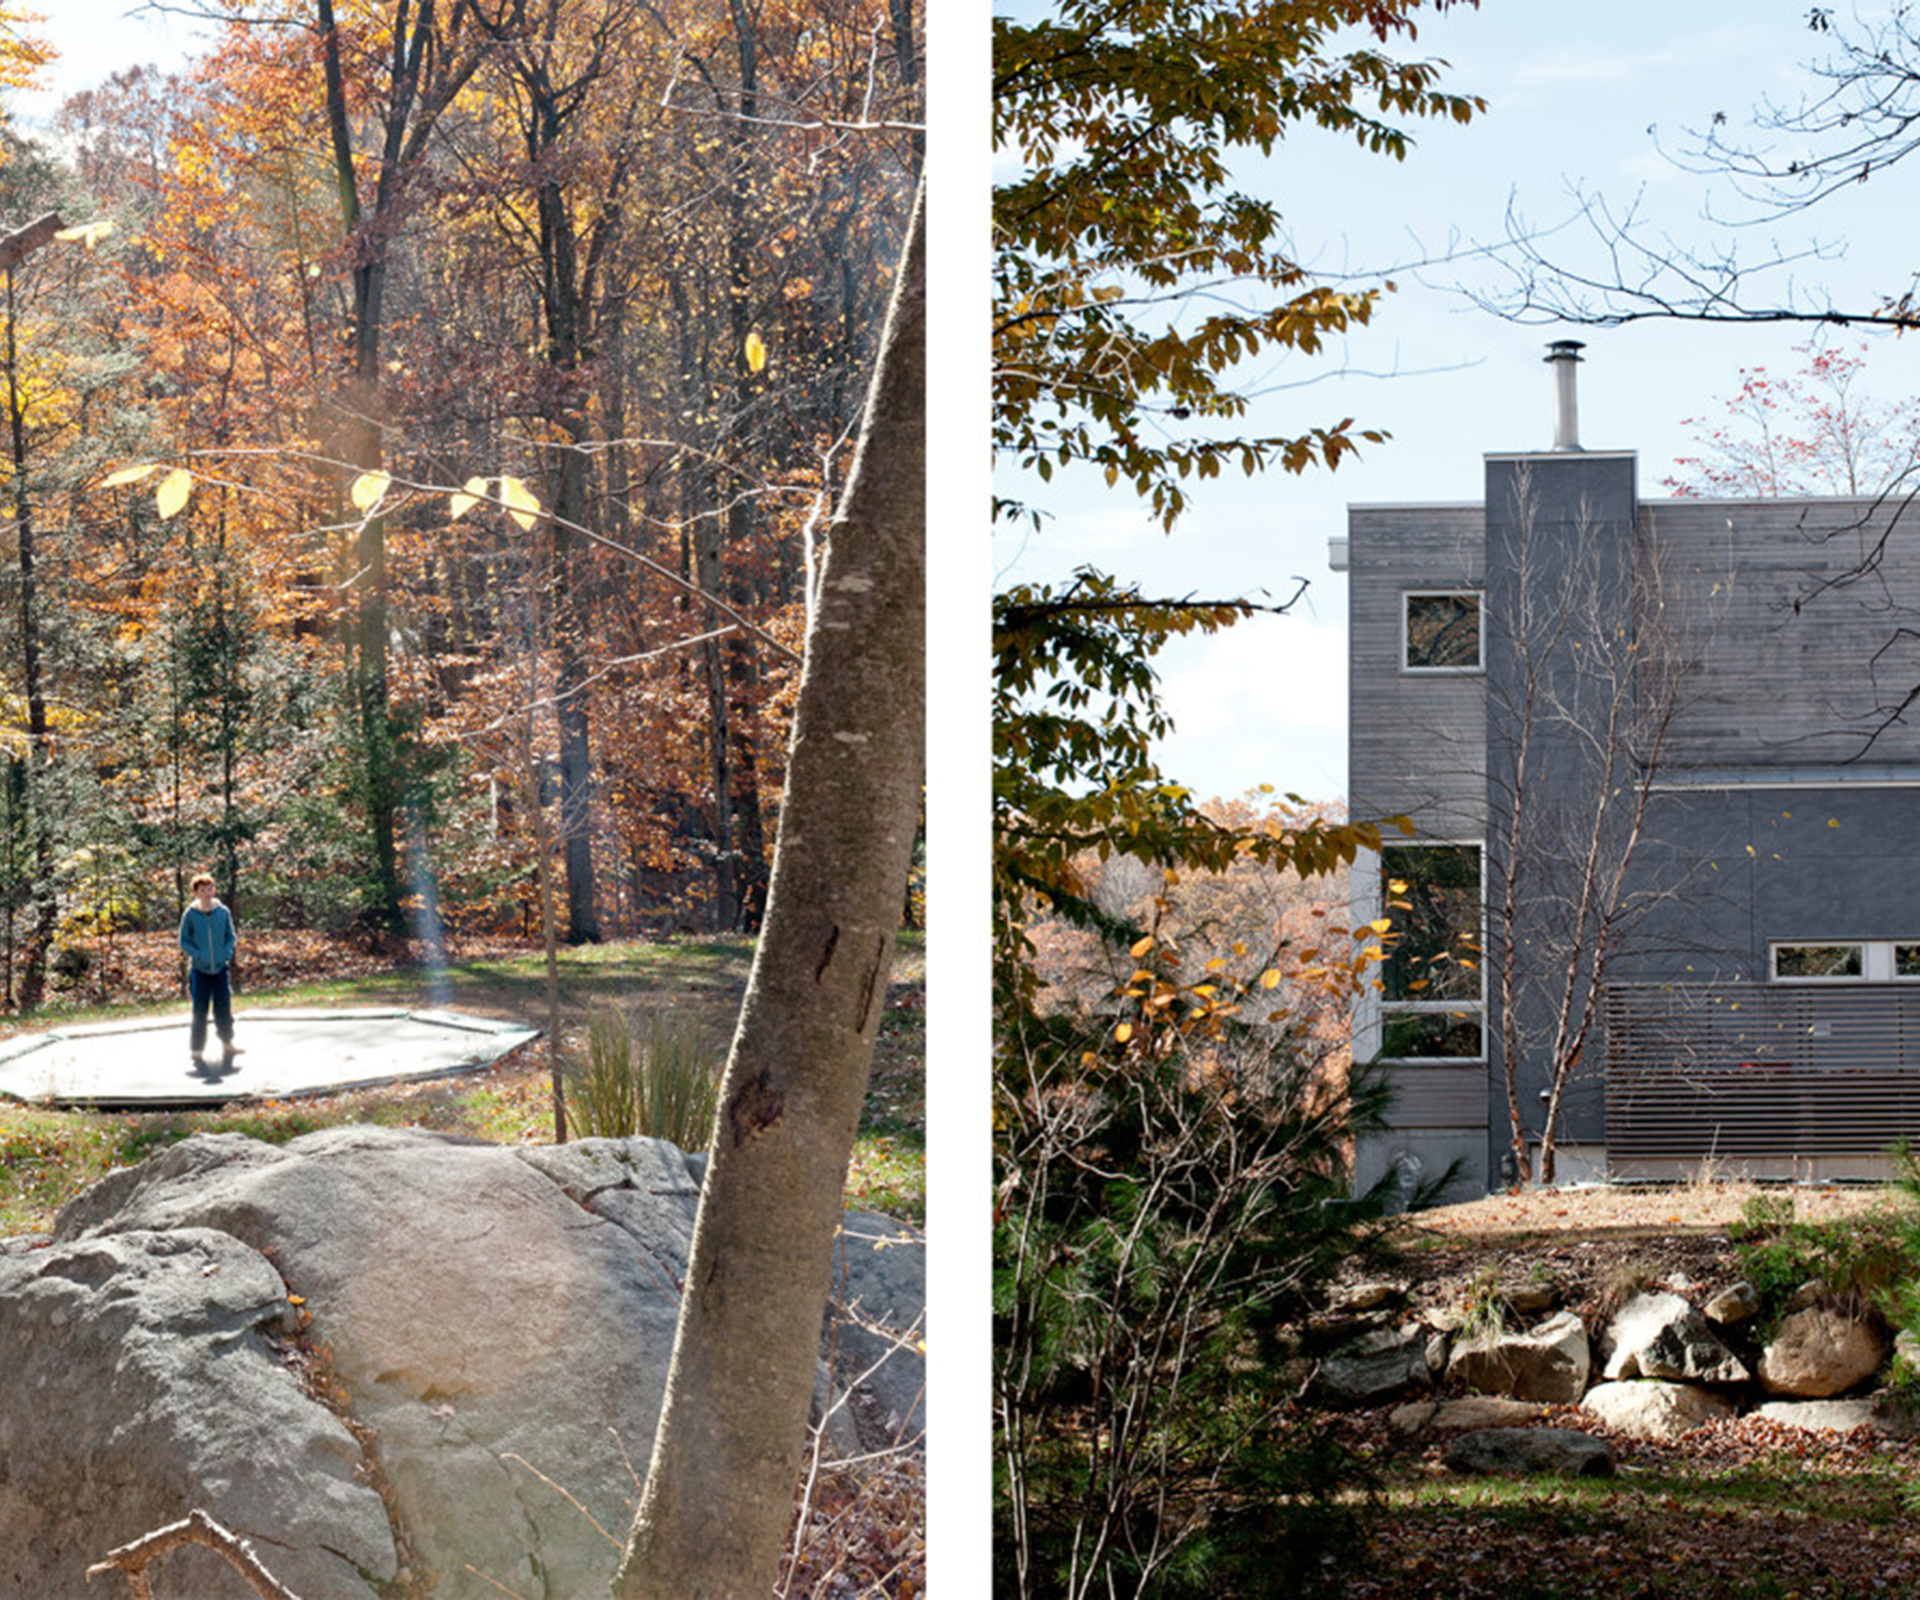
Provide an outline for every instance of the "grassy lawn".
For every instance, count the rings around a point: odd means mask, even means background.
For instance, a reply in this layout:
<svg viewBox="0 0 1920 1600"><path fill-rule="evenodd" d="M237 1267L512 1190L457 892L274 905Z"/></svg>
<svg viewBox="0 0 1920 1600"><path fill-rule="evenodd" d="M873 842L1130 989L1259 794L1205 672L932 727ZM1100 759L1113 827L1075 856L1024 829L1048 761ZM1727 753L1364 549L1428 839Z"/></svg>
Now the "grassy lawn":
<svg viewBox="0 0 1920 1600"><path fill-rule="evenodd" d="M57 1112L0 1100L0 1237L45 1232L60 1206L86 1184L198 1131L236 1131L274 1143L348 1121L425 1128L509 1143L551 1141L554 1117L544 1039L485 1073L313 1099L236 1105L206 1112L148 1114ZM753 956L750 939L615 943L560 952L560 1042L568 1060L584 1059L587 1022L594 1009L615 1006L637 1021L664 1011L708 1029L723 1055ZM922 1222L925 1208L924 935L901 934L865 1111L848 1180L847 1204ZM437 975L414 969L333 977L321 974L270 989L241 988L238 1008L341 1006L445 1007L546 1027L547 999L545 958L537 951L459 962ZM15 1024L4 1032L181 1009L177 1002L61 1008L56 1016Z"/></svg>

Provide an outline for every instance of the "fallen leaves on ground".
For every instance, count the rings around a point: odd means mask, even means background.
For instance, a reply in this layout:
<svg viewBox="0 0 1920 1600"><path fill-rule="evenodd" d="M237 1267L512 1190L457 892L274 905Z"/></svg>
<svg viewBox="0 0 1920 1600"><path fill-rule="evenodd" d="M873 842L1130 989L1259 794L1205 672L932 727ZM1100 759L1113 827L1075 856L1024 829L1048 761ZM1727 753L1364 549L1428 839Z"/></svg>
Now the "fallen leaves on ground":
<svg viewBox="0 0 1920 1600"><path fill-rule="evenodd" d="M1920 1442L1887 1439L1865 1429L1843 1434L1813 1434L1750 1418L1717 1423L1659 1443L1615 1435L1575 1408L1556 1408L1546 1424L1607 1438L1620 1468L1612 1480L1480 1480L1455 1477L1441 1466L1439 1442L1408 1447L1389 1438L1384 1410L1354 1416L1344 1426L1386 1471L1386 1507L1370 1521L1364 1557L1334 1579L1337 1593L1353 1600L1550 1600L1711 1600L1741 1596L1835 1600L1912 1592L1920 1583L1920 1516L1904 1502L1904 1491L1920 1480Z"/></svg>
<svg viewBox="0 0 1920 1600"><path fill-rule="evenodd" d="M857 1468L828 1465L813 1484L803 1506L806 1521L797 1552L789 1561L777 1593L801 1600L914 1600L926 1590L925 1471L922 1461L903 1451L885 1459L865 1461Z"/></svg>

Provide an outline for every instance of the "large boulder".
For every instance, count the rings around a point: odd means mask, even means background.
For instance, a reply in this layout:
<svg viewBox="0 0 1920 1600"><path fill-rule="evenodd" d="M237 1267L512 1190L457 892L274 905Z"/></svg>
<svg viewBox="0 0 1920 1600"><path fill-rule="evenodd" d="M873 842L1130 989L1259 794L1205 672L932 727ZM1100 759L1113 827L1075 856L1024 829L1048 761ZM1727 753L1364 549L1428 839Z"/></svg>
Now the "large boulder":
<svg viewBox="0 0 1920 1600"><path fill-rule="evenodd" d="M1461 1434L1450 1441L1443 1453L1444 1466L1457 1473L1483 1475L1514 1475L1611 1476L1615 1465L1611 1449L1604 1441L1576 1430L1552 1428L1497 1428Z"/></svg>
<svg viewBox="0 0 1920 1600"><path fill-rule="evenodd" d="M1592 1358L1585 1328L1577 1315L1563 1311L1527 1332L1485 1334L1455 1343L1447 1374L1472 1389L1522 1399L1558 1403L1577 1403L1586 1389Z"/></svg>
<svg viewBox="0 0 1920 1600"><path fill-rule="evenodd" d="M834 1257L824 1339L838 1383L836 1387L851 1412L861 1448L881 1449L899 1442L923 1442L926 1428L925 1361L917 1356L925 1337L925 1241L923 1233L881 1213L851 1212L845 1214Z"/></svg>
<svg viewBox="0 0 1920 1600"><path fill-rule="evenodd" d="M1704 1317L1681 1295L1670 1293L1641 1293L1625 1305L1614 1318L1602 1338L1603 1377L1612 1380L1643 1378L1714 1384L1737 1384L1749 1381L1747 1366L1710 1330Z"/></svg>
<svg viewBox="0 0 1920 1600"><path fill-rule="evenodd" d="M1878 1325L1831 1305L1815 1304L1788 1315L1760 1355L1757 1376L1768 1393L1804 1399L1823 1399L1838 1395L1871 1377L1887 1359L1891 1346Z"/></svg>
<svg viewBox="0 0 1920 1600"><path fill-rule="evenodd" d="M549 1597L605 1592L628 1523L660 1407L703 1163L662 1142L640 1139L513 1149L407 1131L346 1127L271 1147L234 1135L197 1136L93 1187L61 1213L50 1248L0 1258L0 1330L41 1292L18 1274L45 1271L86 1278L99 1308L139 1308L133 1286L181 1239L224 1252L207 1266L168 1269L187 1305L124 1335L89 1311L104 1333L76 1346L61 1389L11 1382L0 1405L0 1484L23 1486L39 1510L12 1507L8 1557L31 1561L1 1591L60 1599L87 1594L83 1567L115 1542L199 1507L254 1539L264 1560L305 1600L369 1600L400 1564L432 1578L436 1600L490 1600L502 1591ZM905 1279L920 1250L853 1240L837 1265L841 1298L861 1305L895 1388L854 1408L869 1425L912 1424L923 1360L888 1324L917 1316ZM70 1495L41 1492L38 1443L55 1430L85 1476ZM209 1301L243 1280L249 1292L200 1340L168 1331L193 1325L192 1287ZM158 1570L157 1594L212 1599L245 1591L172 1574L177 1558ZM153 1376L122 1358L127 1346L176 1346L181 1374ZM202 1397L255 1373L230 1424ZM841 1327L832 1344L850 1363L872 1363L877 1351ZM139 1449L123 1418L153 1415ZM289 1441L268 1450L245 1427ZM278 1411L256 1398L275 1379Z"/></svg>
<svg viewBox="0 0 1920 1600"><path fill-rule="evenodd" d="M1707 1423L1732 1418L1735 1408L1723 1398L1691 1385L1653 1380L1602 1382L1587 1392L1581 1408L1598 1417L1616 1432L1635 1438L1672 1439Z"/></svg>

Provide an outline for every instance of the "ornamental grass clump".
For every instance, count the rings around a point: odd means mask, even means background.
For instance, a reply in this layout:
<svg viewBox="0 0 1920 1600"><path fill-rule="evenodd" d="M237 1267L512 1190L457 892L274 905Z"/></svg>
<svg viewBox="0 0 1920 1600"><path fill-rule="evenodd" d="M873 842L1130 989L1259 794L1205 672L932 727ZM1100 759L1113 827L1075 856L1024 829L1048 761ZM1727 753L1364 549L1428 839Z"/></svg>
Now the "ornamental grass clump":
<svg viewBox="0 0 1920 1600"><path fill-rule="evenodd" d="M600 1010L590 1018L587 1063L570 1074L566 1095L569 1120L587 1137L626 1137L638 1135L663 1139L691 1152L706 1149L718 1109L720 1053L709 1030L671 1015L650 1017L640 1035L618 1011Z"/></svg>

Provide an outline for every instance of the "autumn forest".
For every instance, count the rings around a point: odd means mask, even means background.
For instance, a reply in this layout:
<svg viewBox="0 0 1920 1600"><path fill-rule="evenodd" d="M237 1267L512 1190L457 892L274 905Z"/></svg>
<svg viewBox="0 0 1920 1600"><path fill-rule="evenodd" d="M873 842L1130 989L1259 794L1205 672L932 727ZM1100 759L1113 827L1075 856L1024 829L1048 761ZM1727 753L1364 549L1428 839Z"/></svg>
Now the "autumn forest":
<svg viewBox="0 0 1920 1600"><path fill-rule="evenodd" d="M213 48L176 75L134 71L69 100L45 133L4 132L0 474L0 900L6 1003L34 1005L52 952L110 929L170 925L192 871L208 866L243 921L363 933L538 932L546 883L559 937L579 942L660 929L753 930L764 896L812 575L852 447L921 158L921 8L910 0L222 0ZM31 83L39 60L32 15L0 4L8 83Z"/></svg>

